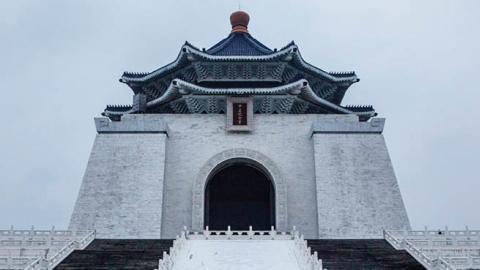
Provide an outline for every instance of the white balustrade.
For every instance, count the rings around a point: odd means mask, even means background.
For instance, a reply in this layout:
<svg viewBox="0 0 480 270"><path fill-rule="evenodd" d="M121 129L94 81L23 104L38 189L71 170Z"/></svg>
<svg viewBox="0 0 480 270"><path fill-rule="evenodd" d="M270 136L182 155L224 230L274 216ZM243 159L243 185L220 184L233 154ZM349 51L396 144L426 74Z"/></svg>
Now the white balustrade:
<svg viewBox="0 0 480 270"><path fill-rule="evenodd" d="M388 231L384 232L384 237L395 249L404 249L408 252L428 269L444 269L448 270L461 269L480 269L480 230L470 230L468 227L464 230L449 230L447 226L444 230L427 230L429 229L414 231Z"/></svg>
<svg viewBox="0 0 480 270"><path fill-rule="evenodd" d="M291 232L280 232L275 230L273 226L272 226L271 230L258 231L254 231L250 225L249 230L238 230L232 231L229 225L226 231L218 230L209 230L208 225L205 230L201 232L196 232L188 231L186 227L184 227L184 231L187 239L198 240L246 240L250 239L261 240L289 240L294 238Z"/></svg>
<svg viewBox="0 0 480 270"><path fill-rule="evenodd" d="M0 270L7 269L52 269L75 249L82 249L88 245L95 237L95 233L91 231L77 231L55 230L54 226L51 230L35 230L33 227L29 230L17 230L12 227L8 230L0 230Z"/></svg>
<svg viewBox="0 0 480 270"><path fill-rule="evenodd" d="M187 241L192 240L267 240L293 240L295 248L294 251L301 270L323 270L322 261L318 259L318 256L316 252L312 253L302 235L299 235L294 226L292 232L280 232L275 230L273 226L267 231L254 231L250 225L249 230L231 230L230 226L228 226L226 231L216 230L209 230L208 225L203 232L195 232L189 231L185 226L180 236L175 239L173 245L169 253L164 252L163 257L164 258L159 260L159 268L154 270L172 270L174 266L181 249L186 245Z"/></svg>

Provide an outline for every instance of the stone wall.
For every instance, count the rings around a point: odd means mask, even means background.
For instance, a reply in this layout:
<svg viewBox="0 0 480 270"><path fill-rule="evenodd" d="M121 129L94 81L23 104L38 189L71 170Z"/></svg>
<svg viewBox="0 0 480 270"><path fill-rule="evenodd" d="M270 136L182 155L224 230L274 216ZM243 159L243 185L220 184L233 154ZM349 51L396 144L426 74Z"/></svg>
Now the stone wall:
<svg viewBox="0 0 480 270"><path fill-rule="evenodd" d="M325 134L313 134L315 157L318 219L319 229L319 238L381 238L383 229L411 229L388 153L383 136L379 134Z"/></svg>
<svg viewBox="0 0 480 270"><path fill-rule="evenodd" d="M159 238L161 234L161 223L164 179L165 149L166 135L160 133L126 134L97 134L69 226L69 230L77 230L96 229L98 238Z"/></svg>
<svg viewBox="0 0 480 270"><path fill-rule="evenodd" d="M307 238L348 236L354 238L362 237L381 236L381 228L396 228L408 226L408 221L382 135L383 122L359 123L357 117L352 115L274 115L258 114L254 116L253 131L246 133L226 132L225 115L175 114L159 114L155 115L128 115L123 117L122 121L113 123L104 118L97 119L97 136L72 219L70 228L95 228L106 237L119 238L137 237L142 238L157 237L172 238L185 226L201 229L203 221L203 194L209 171L219 163L232 158L247 158L261 164L272 176L276 192L276 223L279 230L290 229L294 224Z"/></svg>

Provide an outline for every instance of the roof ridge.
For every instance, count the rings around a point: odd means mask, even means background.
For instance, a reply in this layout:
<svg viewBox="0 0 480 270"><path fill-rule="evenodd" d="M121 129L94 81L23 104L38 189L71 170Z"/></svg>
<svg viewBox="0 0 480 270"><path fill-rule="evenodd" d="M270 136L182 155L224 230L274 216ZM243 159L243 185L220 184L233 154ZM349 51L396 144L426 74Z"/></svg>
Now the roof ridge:
<svg viewBox="0 0 480 270"><path fill-rule="evenodd" d="M268 51L268 53L270 53L274 52L274 51L259 41L251 35L248 33L243 33L246 37L247 35L247 41L257 47L262 50Z"/></svg>
<svg viewBox="0 0 480 270"><path fill-rule="evenodd" d="M226 38L224 38L218 42L208 49L206 51L209 53L215 53L223 49L233 37L234 35L234 33L230 33Z"/></svg>
<svg viewBox="0 0 480 270"><path fill-rule="evenodd" d="M256 39L248 33L233 32L227 37L223 39L219 42L214 45L205 52L211 55L249 55L247 56L256 55L267 55L275 52L269 48Z"/></svg>

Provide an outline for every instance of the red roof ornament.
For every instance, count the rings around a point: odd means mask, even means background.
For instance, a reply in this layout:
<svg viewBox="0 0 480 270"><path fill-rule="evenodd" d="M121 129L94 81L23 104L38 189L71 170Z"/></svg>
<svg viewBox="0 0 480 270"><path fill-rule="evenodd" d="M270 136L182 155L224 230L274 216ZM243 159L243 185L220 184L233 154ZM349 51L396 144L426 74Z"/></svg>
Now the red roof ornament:
<svg viewBox="0 0 480 270"><path fill-rule="evenodd" d="M248 33L248 25L250 17L249 16L246 12L242 11L236 11L230 15L230 20L232 28L232 33Z"/></svg>

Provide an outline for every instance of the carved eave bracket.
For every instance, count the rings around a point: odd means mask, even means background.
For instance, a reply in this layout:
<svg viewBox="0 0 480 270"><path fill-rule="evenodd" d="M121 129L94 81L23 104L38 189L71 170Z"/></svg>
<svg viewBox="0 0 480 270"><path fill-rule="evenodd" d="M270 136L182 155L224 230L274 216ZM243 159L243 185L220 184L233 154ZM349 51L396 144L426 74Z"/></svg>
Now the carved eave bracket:
<svg viewBox="0 0 480 270"><path fill-rule="evenodd" d="M361 120L367 120L376 114L372 107L365 107L367 110L356 109L356 111L335 104L319 97L311 88L307 80L302 79L292 83L276 87L264 88L210 88L197 85L178 79L174 79L162 96L147 102L145 99L139 98L136 100L144 100L145 104L139 104L125 111L115 111L107 109L103 114L107 116L116 116L127 113L140 113L140 111L136 111L132 108L145 108L145 112L148 113L164 106L172 105L181 101L186 104L187 113L220 113L219 111L225 112L225 102L216 102L216 111L206 109L207 104L220 100L224 100L228 96L252 96L254 100L254 110L257 114L263 112L268 113L268 106L281 106L275 110L278 113L293 113L294 105L306 104L305 112L310 108L317 109L326 113L343 114L355 114L359 116Z"/></svg>

